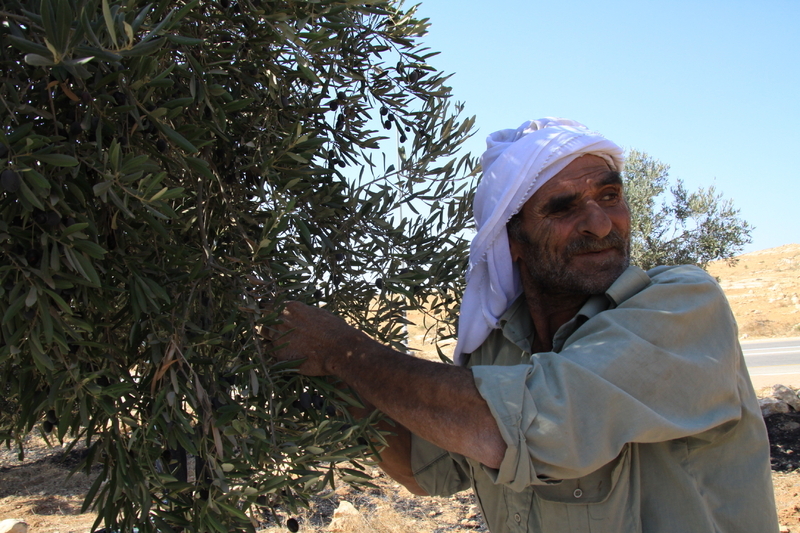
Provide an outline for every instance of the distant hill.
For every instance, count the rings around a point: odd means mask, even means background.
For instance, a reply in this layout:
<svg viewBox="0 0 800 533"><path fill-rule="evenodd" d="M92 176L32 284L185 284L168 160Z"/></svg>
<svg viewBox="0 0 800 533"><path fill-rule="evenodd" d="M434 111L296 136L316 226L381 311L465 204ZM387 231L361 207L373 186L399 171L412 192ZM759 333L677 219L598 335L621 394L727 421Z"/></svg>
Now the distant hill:
<svg viewBox="0 0 800 533"><path fill-rule="evenodd" d="M800 244L788 244L782 246L749 253L738 256L735 266L729 266L723 261L714 262L709 267L708 272L717 277L730 303L738 323L741 338L800 337Z"/></svg>

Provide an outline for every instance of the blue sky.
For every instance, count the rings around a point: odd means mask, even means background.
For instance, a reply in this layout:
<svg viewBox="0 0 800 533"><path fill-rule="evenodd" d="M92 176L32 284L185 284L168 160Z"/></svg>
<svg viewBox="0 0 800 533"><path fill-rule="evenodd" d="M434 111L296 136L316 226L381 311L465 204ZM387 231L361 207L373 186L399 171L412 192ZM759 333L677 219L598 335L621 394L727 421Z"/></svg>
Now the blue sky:
<svg viewBox="0 0 800 533"><path fill-rule="evenodd" d="M533 1L422 0L417 15L431 19L430 32L421 41L432 50L442 52L430 60L433 66L453 76L450 81L455 99L466 104L465 115L475 115L478 132L467 148L477 155L483 151L487 134L499 129L516 127L526 120L550 115L576 119L626 148L637 148L671 166L670 179L682 179L690 190L713 185L740 208L742 217L756 227L746 252L800 242L800 65L800 0L718 1L625 1L591 2L583 0Z"/></svg>

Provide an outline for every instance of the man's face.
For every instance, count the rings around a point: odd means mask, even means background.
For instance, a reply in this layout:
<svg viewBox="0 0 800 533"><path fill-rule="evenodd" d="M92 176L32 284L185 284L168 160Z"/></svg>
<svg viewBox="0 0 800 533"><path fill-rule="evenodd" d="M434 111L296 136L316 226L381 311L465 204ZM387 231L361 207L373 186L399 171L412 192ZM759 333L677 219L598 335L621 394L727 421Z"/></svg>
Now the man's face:
<svg viewBox="0 0 800 533"><path fill-rule="evenodd" d="M619 277L629 264L630 213L623 196L622 183L618 173L612 171L605 160L599 156L585 155L575 160L540 188L521 209L521 231L524 237L522 241L515 240L510 234L510 247L513 260L529 273L531 280L542 294L572 294L584 295L601 294Z"/></svg>

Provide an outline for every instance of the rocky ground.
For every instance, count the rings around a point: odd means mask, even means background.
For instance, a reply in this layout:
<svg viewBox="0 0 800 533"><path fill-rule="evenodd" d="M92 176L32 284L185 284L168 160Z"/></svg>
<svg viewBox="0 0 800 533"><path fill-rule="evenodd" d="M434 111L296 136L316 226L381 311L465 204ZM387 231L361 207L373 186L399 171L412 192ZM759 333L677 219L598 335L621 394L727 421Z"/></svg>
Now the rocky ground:
<svg viewBox="0 0 800 533"><path fill-rule="evenodd" d="M301 532L337 531L351 533L377 532L382 533L464 533L485 530L472 495L466 492L450 498L417 498L376 471L375 488L357 490L344 486L314 502L309 510L291 518L298 520ZM38 437L30 436L23 461L15 450L0 449L0 520L14 518L26 520L30 533L89 533L95 517L92 513L79 514L83 498L93 479L83 474L67 475L77 459L74 454L65 457L61 448L49 448ZM719 278L739 323L741 337L746 339L800 336L800 245L794 244L743 255L733 268L723 264L712 264L708 271ZM783 533L800 533L800 412L771 415L766 420L771 443L773 479ZM263 524L264 532L286 531L285 515L282 524ZM410 334L421 344L424 336L423 328L410 328ZM343 505L340 515L332 525L335 508L348 501L352 506ZM768 386L759 392L762 396L771 394ZM425 355L436 358L429 350Z"/></svg>

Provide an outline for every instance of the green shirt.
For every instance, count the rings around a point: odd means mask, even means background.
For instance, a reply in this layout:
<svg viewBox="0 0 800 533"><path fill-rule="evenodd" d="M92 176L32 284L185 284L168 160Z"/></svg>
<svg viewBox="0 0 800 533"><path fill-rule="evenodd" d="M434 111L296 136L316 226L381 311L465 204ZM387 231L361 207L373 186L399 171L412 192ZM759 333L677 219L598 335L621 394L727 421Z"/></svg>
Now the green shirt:
<svg viewBox="0 0 800 533"><path fill-rule="evenodd" d="M728 533L773 533L778 531L766 431L737 338L737 327L723 292L713 278L697 267L659 267L647 273L632 266L603 295L590 298L577 315L557 331L552 352L530 354L534 328L523 297L513 304L484 343L466 360L481 395L488 403L508 448L499 469L492 469L473 460L447 452L415 436L412 449L412 466L418 483L432 495L448 495L472 486L491 532Z"/></svg>

